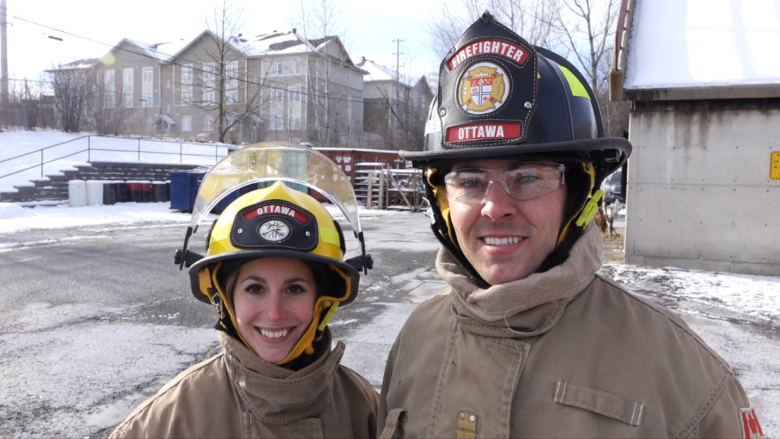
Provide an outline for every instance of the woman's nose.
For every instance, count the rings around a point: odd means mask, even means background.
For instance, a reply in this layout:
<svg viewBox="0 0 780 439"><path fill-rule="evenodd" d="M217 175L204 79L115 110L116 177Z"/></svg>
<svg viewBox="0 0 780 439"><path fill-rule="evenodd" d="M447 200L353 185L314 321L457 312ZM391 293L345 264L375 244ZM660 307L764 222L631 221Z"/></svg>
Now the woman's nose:
<svg viewBox="0 0 780 439"><path fill-rule="evenodd" d="M276 321L281 320L287 317L287 313L285 307L283 299L280 297L273 297L268 300L266 304L265 315L266 319L270 321Z"/></svg>

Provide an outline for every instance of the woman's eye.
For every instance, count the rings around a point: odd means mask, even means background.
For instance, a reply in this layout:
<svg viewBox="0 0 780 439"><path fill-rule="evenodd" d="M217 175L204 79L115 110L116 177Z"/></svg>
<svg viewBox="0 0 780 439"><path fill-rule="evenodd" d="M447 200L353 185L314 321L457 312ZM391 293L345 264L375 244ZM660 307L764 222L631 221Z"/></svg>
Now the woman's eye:
<svg viewBox="0 0 780 439"><path fill-rule="evenodd" d="M245 291L251 294L259 294L263 292L263 287L259 284L253 283L255 284L250 284L245 287Z"/></svg>
<svg viewBox="0 0 780 439"><path fill-rule="evenodd" d="M302 285L297 284L293 284L288 287L288 292L292 294L301 294L307 292L306 288Z"/></svg>

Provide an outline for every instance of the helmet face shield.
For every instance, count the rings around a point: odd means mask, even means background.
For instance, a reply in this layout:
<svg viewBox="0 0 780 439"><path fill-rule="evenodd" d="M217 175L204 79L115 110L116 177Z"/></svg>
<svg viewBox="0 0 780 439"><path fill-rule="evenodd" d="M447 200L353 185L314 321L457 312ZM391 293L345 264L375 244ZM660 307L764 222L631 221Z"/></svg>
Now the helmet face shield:
<svg viewBox="0 0 780 439"><path fill-rule="evenodd" d="M204 177L195 200L190 224L194 232L204 217L210 213L219 202L235 191L258 184L265 186L277 181L282 181L310 189L322 195L339 208L357 236L361 232L356 199L350 180L337 165L324 155L308 147L287 142L264 142L239 149L221 160Z"/></svg>

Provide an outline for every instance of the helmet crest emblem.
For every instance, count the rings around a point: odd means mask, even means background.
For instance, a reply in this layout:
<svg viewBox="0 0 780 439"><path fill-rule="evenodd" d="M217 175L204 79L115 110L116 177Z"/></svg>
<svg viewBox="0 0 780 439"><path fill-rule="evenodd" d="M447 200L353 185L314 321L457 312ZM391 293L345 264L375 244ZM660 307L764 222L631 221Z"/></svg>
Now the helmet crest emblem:
<svg viewBox="0 0 780 439"><path fill-rule="evenodd" d="M258 229L258 232L261 237L268 241L275 242L283 240L288 237L291 231L289 225L282 221L277 219L272 219L260 225Z"/></svg>
<svg viewBox="0 0 780 439"><path fill-rule="evenodd" d="M471 69L465 70L458 82L458 98L459 104L463 110L471 114L483 114L495 111L505 103L509 93L509 83L505 80L506 72L498 65L488 62L481 62L473 65Z"/></svg>

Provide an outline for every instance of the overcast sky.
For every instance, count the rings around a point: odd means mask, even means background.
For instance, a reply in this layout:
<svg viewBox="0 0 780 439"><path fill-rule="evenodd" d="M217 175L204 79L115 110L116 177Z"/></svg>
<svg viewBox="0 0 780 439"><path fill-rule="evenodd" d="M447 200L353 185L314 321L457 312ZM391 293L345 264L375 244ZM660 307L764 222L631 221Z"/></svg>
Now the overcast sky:
<svg viewBox="0 0 780 439"><path fill-rule="evenodd" d="M212 0L135 0L131 2L110 0L7 0L8 16L8 55L9 77L37 79L41 71L55 63L66 62L81 58L100 57L124 37L154 43L191 38L205 29L204 18L211 9ZM393 68L396 60L396 39L404 40L400 45L402 73L418 75L438 69L438 61L431 51L425 18L436 2L432 0L397 0L391 3L360 0L340 0L344 11L344 21L349 24L345 35L341 35L353 56L363 56ZM242 5L248 23L246 31L248 35L292 30L287 20L291 16L290 11L298 1L283 1L236 1L235 5ZM49 35L63 40L50 39Z"/></svg>

